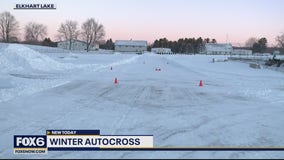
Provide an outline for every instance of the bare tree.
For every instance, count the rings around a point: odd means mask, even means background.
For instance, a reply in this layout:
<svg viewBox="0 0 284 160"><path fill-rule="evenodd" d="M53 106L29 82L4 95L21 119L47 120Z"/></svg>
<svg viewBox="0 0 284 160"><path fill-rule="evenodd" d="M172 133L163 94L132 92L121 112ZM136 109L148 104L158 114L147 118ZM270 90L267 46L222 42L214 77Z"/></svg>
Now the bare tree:
<svg viewBox="0 0 284 160"><path fill-rule="evenodd" d="M279 47L284 48L284 33L282 33L282 34L276 37L276 41L277 41Z"/></svg>
<svg viewBox="0 0 284 160"><path fill-rule="evenodd" d="M8 12L4 12L0 14L0 33L1 39L5 42L11 42L12 40L16 40L18 28L19 28L18 23L13 15L12 15Z"/></svg>
<svg viewBox="0 0 284 160"><path fill-rule="evenodd" d="M257 43L258 40L256 39L258 38L252 37L248 39L245 43L245 47L247 47L252 48L255 43Z"/></svg>
<svg viewBox="0 0 284 160"><path fill-rule="evenodd" d="M47 27L45 25L32 22L28 23L25 27L25 40L29 42L38 42L38 41L43 39L47 34Z"/></svg>
<svg viewBox="0 0 284 160"><path fill-rule="evenodd" d="M60 39L61 40L65 40L69 41L69 49L71 50L72 45L73 41L77 39L79 34L79 30L77 28L78 23L75 21L67 20L63 23L61 23L59 30L58 28L59 35L58 35Z"/></svg>
<svg viewBox="0 0 284 160"><path fill-rule="evenodd" d="M88 19L83 23L81 29L82 27L82 36L83 40L87 43L87 51L97 43L104 38L105 34L104 27L102 24L99 24L92 18Z"/></svg>

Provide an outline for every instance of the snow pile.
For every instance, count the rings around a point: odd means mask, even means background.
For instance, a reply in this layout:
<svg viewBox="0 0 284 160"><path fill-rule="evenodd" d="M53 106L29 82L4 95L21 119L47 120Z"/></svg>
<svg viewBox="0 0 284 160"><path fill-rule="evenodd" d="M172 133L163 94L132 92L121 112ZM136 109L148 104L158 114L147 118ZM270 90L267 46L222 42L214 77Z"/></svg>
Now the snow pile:
<svg viewBox="0 0 284 160"><path fill-rule="evenodd" d="M18 44L4 44L0 43L0 103L22 96L29 96L36 93L68 83L72 77L76 79L76 75L84 73L89 76L90 72L97 71L99 72L108 68L111 66L117 66L133 62L140 56L121 55L115 56L111 55L99 55L94 58L92 54L63 53L44 53L46 47L34 46L38 50L35 50L26 45ZM65 57L59 59L57 57Z"/></svg>
<svg viewBox="0 0 284 160"><path fill-rule="evenodd" d="M11 81L10 77L2 75L0 75L0 89L2 90L4 88L8 88L12 87Z"/></svg>
<svg viewBox="0 0 284 160"><path fill-rule="evenodd" d="M126 59L111 63L112 64L103 65L99 68L98 69L111 67L112 66L117 66L131 63L136 62L136 60L140 57L138 56L133 56L133 57Z"/></svg>
<svg viewBox="0 0 284 160"><path fill-rule="evenodd" d="M69 50L68 50L56 47L50 47L46 46L32 45L27 44L23 45L31 49L40 53L68 53L71 51Z"/></svg>
<svg viewBox="0 0 284 160"><path fill-rule="evenodd" d="M70 81L65 80L49 79L44 79L40 80L36 79L24 79L26 78L18 79L14 79L14 77L2 77L2 79L0 75L0 103L3 102L8 101L16 97L23 96L28 96L38 92L42 91L59 86L63 85L69 82Z"/></svg>
<svg viewBox="0 0 284 160"><path fill-rule="evenodd" d="M24 45L14 44L9 44L9 46L4 49L0 50L0 70L5 73L17 72L21 72L21 73L25 72L34 71L60 71L70 69L87 69L98 70L106 68L113 66L121 65L133 62L140 56L135 55L128 58L117 61L111 63L97 64L93 62L89 64L82 64L66 63L62 63L54 59L47 55L41 53L40 47L36 46L37 48L37 52L29 47ZM70 52L65 58L70 60L72 57L72 60L77 60L79 55L80 54L76 55ZM43 49L46 47L42 47Z"/></svg>
<svg viewBox="0 0 284 160"><path fill-rule="evenodd" d="M7 43L0 43L0 52L4 50L8 45Z"/></svg>
<svg viewBox="0 0 284 160"><path fill-rule="evenodd" d="M56 61L52 59L45 55L39 53L33 50L22 45L14 44L10 44L9 46L2 51L2 54L0 51L0 68L1 72L7 73L8 72L17 72L38 70L42 71L63 70L72 68L73 66L69 64L63 64Z"/></svg>

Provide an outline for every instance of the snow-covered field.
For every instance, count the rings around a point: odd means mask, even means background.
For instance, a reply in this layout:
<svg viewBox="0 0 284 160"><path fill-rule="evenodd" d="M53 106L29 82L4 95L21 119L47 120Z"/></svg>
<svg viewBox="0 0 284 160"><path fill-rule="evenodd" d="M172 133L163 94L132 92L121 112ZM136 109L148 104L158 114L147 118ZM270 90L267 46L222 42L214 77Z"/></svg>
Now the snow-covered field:
<svg viewBox="0 0 284 160"><path fill-rule="evenodd" d="M227 58L223 56L187 55L156 55L148 53L142 55L128 54L100 54L57 52L53 50L50 54L48 50L40 52L40 48L14 44L0 44L0 158L284 158L284 152L280 151L270 152L218 151L214 152L196 151L153 152L145 151L126 151L62 152L50 152L46 155L13 155L13 135L44 134L46 129L100 129L102 134L127 134L154 135L154 146L159 147L171 146L180 147L204 147L209 146L248 147L265 146L284 147L284 74L270 69L251 69L247 63L237 62L224 62L212 63L212 58ZM119 84L114 85L114 77L118 78ZM201 79L204 83L203 88L198 86ZM160 72L154 70L158 67L162 68Z"/></svg>

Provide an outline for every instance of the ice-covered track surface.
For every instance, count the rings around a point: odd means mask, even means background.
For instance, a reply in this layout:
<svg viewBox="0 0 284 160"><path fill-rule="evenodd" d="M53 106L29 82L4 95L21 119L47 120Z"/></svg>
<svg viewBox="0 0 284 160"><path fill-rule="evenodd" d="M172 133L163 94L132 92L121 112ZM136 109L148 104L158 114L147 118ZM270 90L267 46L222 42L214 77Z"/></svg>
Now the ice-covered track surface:
<svg viewBox="0 0 284 160"><path fill-rule="evenodd" d="M27 67L20 71L10 68L1 73L0 78L2 94L0 96L5 96L6 92L12 94L12 89L22 88L26 89L33 88L34 92L24 92L4 101L0 102L0 157L13 158L284 158L284 153L279 151L275 152L203 152L177 152L153 152L145 151L133 152L129 151L103 152L99 151L93 152L51 152L46 155L13 155L13 135L26 134L44 134L46 129L100 129L102 134L154 134L154 146L160 147L173 146L173 147L224 146L234 147L241 146L251 147L262 146L284 146L284 73L264 69L258 70L250 68L247 64L236 62L212 63L212 57L196 55L189 56L181 55L156 55L150 54L138 55L118 54L110 55L63 53L43 53L35 52L41 58L41 62L51 62L62 68L52 67L48 69L38 70L31 65L22 65ZM6 53L5 49L10 48L9 53L17 52L9 46L0 50L1 54ZM198 86L200 80L203 80L203 87ZM119 84L113 84L116 76ZM25 64L33 60L26 59ZM19 51L22 46L15 46ZM8 63L13 62L11 56ZM154 70L161 67L161 71Z"/></svg>

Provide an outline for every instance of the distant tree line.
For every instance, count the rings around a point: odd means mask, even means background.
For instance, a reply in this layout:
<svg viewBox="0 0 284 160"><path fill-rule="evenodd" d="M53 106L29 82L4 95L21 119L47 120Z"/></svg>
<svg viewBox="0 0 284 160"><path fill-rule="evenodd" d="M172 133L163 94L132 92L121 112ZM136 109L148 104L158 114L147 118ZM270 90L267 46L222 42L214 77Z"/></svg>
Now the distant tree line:
<svg viewBox="0 0 284 160"><path fill-rule="evenodd" d="M151 49L152 48L171 48L172 51L176 53L199 53L203 51L204 49L204 45L207 43L217 43L216 39L214 39L210 40L209 38L203 39L201 37L197 39L193 38L181 38L177 40L179 41L170 41L166 38L162 38L158 40L155 40L154 43L148 46L147 49L149 52ZM112 39L108 39L105 43L100 45L100 48L103 49L114 50L114 45L115 45Z"/></svg>
<svg viewBox="0 0 284 160"><path fill-rule="evenodd" d="M279 50L283 55L284 51L284 33L278 35L275 39L277 43L275 46L268 47L268 42L266 38L264 37L258 39L254 37L249 38L246 42L245 45L245 47L248 49L250 49L254 52L252 53L262 53L269 52L277 50Z"/></svg>
<svg viewBox="0 0 284 160"><path fill-rule="evenodd" d="M247 49L251 49L253 52L254 53L262 53L266 52L268 46L267 45L268 42L266 38L264 37L263 37L259 39L255 38L256 37L252 37L250 38L246 41L245 46L249 48Z"/></svg>
<svg viewBox="0 0 284 160"><path fill-rule="evenodd" d="M200 37L196 39L194 38L181 38L176 41L171 41L166 38L162 38L158 40L155 40L153 44L148 48L149 50L152 48L169 48L175 53L199 53L203 51L206 43L217 43L216 39L214 39L210 40L210 38L206 38L204 39Z"/></svg>
<svg viewBox="0 0 284 160"><path fill-rule="evenodd" d="M66 40L70 42L74 39L81 39L87 43L87 51L95 45L95 43L98 43L102 41L105 35L104 26L96 21L92 18L88 18L82 25L80 31L77 21L67 20L60 25L57 36L58 40ZM154 41L154 43L148 46L148 50L154 47L172 48L170 49L176 53L198 53L202 52L206 43L217 43L216 39L202 38L200 37L196 39L194 38L181 38L176 41L171 41L166 38L162 38ZM24 30L24 41L21 41L21 43L35 44L40 45L51 46L53 47L57 45L55 42L51 41L51 39L46 37L47 35L47 28L45 25L34 22L30 22L25 25ZM19 24L15 17L9 12L4 12L0 13L0 42L11 43L19 43ZM261 53L265 52L267 48L267 39L263 37L259 39L255 38L250 38L246 43L246 47L253 50L254 53L258 52ZM282 33L276 37L277 47L280 49L284 50L284 33ZM100 45L102 49L114 49L114 43L111 38L104 43ZM69 48L71 50L71 42Z"/></svg>
<svg viewBox="0 0 284 160"><path fill-rule="evenodd" d="M87 46L87 52L97 43L103 39L105 35L104 26L96 22L94 18L88 18L82 25L80 30L76 21L68 20L61 24L58 30L58 34L57 36L58 40L63 41L69 41L69 50L71 47L73 40L81 39L86 42ZM24 39L21 43L41 45L55 47L58 45L54 42L50 40L52 39L46 37L47 35L47 28L45 25L34 22L30 22L24 26ZM0 42L11 43L20 43L19 36L19 24L15 17L11 13L7 12L2 12L4 13L0 13Z"/></svg>

